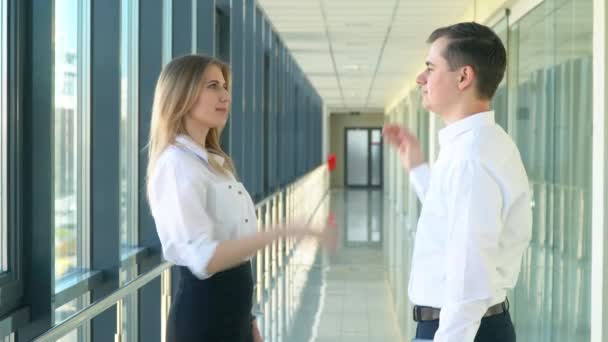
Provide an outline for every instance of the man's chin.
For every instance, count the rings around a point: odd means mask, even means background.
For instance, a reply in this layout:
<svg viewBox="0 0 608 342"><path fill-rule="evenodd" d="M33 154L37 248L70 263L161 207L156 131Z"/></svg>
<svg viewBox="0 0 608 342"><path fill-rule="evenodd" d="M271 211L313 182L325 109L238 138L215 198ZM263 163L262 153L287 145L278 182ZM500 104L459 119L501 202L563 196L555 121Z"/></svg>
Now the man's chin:
<svg viewBox="0 0 608 342"><path fill-rule="evenodd" d="M421 105L424 109L428 111L432 111L432 109L429 103L423 99L421 103Z"/></svg>

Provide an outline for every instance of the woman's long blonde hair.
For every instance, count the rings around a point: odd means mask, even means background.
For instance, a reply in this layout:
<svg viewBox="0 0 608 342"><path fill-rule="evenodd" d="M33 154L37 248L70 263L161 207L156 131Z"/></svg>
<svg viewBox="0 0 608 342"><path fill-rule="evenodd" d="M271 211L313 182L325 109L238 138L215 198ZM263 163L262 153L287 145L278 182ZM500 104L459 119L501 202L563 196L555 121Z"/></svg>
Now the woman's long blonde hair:
<svg viewBox="0 0 608 342"><path fill-rule="evenodd" d="M153 106L148 148L148 156L147 179L149 180L159 157L166 148L175 142L176 137L180 134L186 134L185 119L196 103L203 86L203 76L208 66L215 65L219 67L229 87L230 85L230 70L228 65L216 59L202 55L188 55L174 59L163 68L156 85ZM222 149L220 145L221 128L214 127L209 129L205 142L205 147L208 152L221 156L225 161L222 166L212 158L208 158L210 165L218 172L226 174L230 173L235 174L234 166L232 160Z"/></svg>

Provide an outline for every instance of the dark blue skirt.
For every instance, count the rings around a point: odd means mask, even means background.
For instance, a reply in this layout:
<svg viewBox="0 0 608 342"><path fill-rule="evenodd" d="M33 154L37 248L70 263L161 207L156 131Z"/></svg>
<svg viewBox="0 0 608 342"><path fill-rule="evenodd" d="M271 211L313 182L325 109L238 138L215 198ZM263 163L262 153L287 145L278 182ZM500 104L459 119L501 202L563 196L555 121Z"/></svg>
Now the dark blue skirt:
<svg viewBox="0 0 608 342"><path fill-rule="evenodd" d="M171 306L167 327L167 342L209 341L218 342L252 342L252 327L251 318L253 287L251 264L249 261L234 268L218 273L207 279L201 280L195 277L187 267L176 266L180 275L178 288Z"/></svg>

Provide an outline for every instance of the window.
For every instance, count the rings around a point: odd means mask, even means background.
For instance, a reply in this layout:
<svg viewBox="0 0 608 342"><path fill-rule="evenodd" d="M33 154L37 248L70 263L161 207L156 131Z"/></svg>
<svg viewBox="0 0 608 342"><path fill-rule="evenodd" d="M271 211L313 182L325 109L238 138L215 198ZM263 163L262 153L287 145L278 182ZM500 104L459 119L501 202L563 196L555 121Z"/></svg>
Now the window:
<svg viewBox="0 0 608 342"><path fill-rule="evenodd" d="M137 226L138 186L137 182L138 170L138 49L138 0L122 0L121 9L121 88L120 145L120 221L121 231L120 238L122 247L134 247L137 242Z"/></svg>
<svg viewBox="0 0 608 342"><path fill-rule="evenodd" d="M120 184L120 235L121 253L123 257L131 255L130 251L135 250L138 239L137 229L138 221L138 119L139 115L138 100L138 74L139 0L121 0L120 60L120 158L119 166ZM122 301L123 318L121 324L122 336L125 341L137 341L137 295L130 295ZM137 265L133 265L120 271L120 281L121 285L137 277Z"/></svg>
<svg viewBox="0 0 608 342"><path fill-rule="evenodd" d="M55 314L55 323L58 324L64 321L80 311L86 304L89 300L89 294L87 293L57 308ZM90 323L87 323L65 335L58 340L58 342L70 342L87 341L86 337L90 328Z"/></svg>
<svg viewBox="0 0 608 342"><path fill-rule="evenodd" d="M197 24L198 20L197 16L198 10L197 5L198 1L196 0L192 0L191 7L191 26L192 24L191 31L191 53L196 55L197 51L197 43L198 29Z"/></svg>
<svg viewBox="0 0 608 342"><path fill-rule="evenodd" d="M56 0L54 6L55 29L54 36L55 45L54 86L54 150L53 159L55 252L54 271L56 282L70 273L88 267L88 244L89 212L88 208L89 178L89 162L88 158L89 134L89 82L90 6L89 1L69 0Z"/></svg>
<svg viewBox="0 0 608 342"><path fill-rule="evenodd" d="M216 11L216 20L215 53L215 57L225 62L230 62L230 17L225 13L223 9L218 8Z"/></svg>
<svg viewBox="0 0 608 342"><path fill-rule="evenodd" d="M162 43L162 64L164 65L171 61L172 57L172 15L173 11L172 8L173 0L163 0L163 17L162 28L163 32Z"/></svg>
<svg viewBox="0 0 608 342"><path fill-rule="evenodd" d="M7 161L8 157L7 152L7 120L8 114L7 109L7 81L8 77L7 70L7 21L8 17L7 12L7 0L0 0L0 274L8 269L8 245L7 222Z"/></svg>
<svg viewBox="0 0 608 342"><path fill-rule="evenodd" d="M514 77L509 87L510 133L519 147L532 189L533 224L531 245L524 257L522 271L513 295L514 324L519 327L518 336L528 340L573 341L590 340L591 308L591 208L592 200L593 68L592 64L593 24L589 19L593 16L593 2L589 0L546 0L511 27L510 38L512 50L510 63ZM562 327L562 322L569 322Z"/></svg>
<svg viewBox="0 0 608 342"><path fill-rule="evenodd" d="M497 123L506 131L508 131L508 98L507 75L506 71L501 83L500 83L492 100L492 107L495 112L495 118ZM493 28L493 29L501 40L506 50L508 47L507 45L508 41L507 37L508 35L508 25L507 18L503 17Z"/></svg>

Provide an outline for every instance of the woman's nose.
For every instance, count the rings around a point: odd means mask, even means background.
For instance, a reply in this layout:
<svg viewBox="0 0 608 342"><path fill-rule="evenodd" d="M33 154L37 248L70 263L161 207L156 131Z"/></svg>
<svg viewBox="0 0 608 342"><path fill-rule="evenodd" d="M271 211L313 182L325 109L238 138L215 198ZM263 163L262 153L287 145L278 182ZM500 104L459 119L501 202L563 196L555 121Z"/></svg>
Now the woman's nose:
<svg viewBox="0 0 608 342"><path fill-rule="evenodd" d="M231 95L229 91L227 89L221 96L220 100L223 102L230 102L231 100Z"/></svg>

